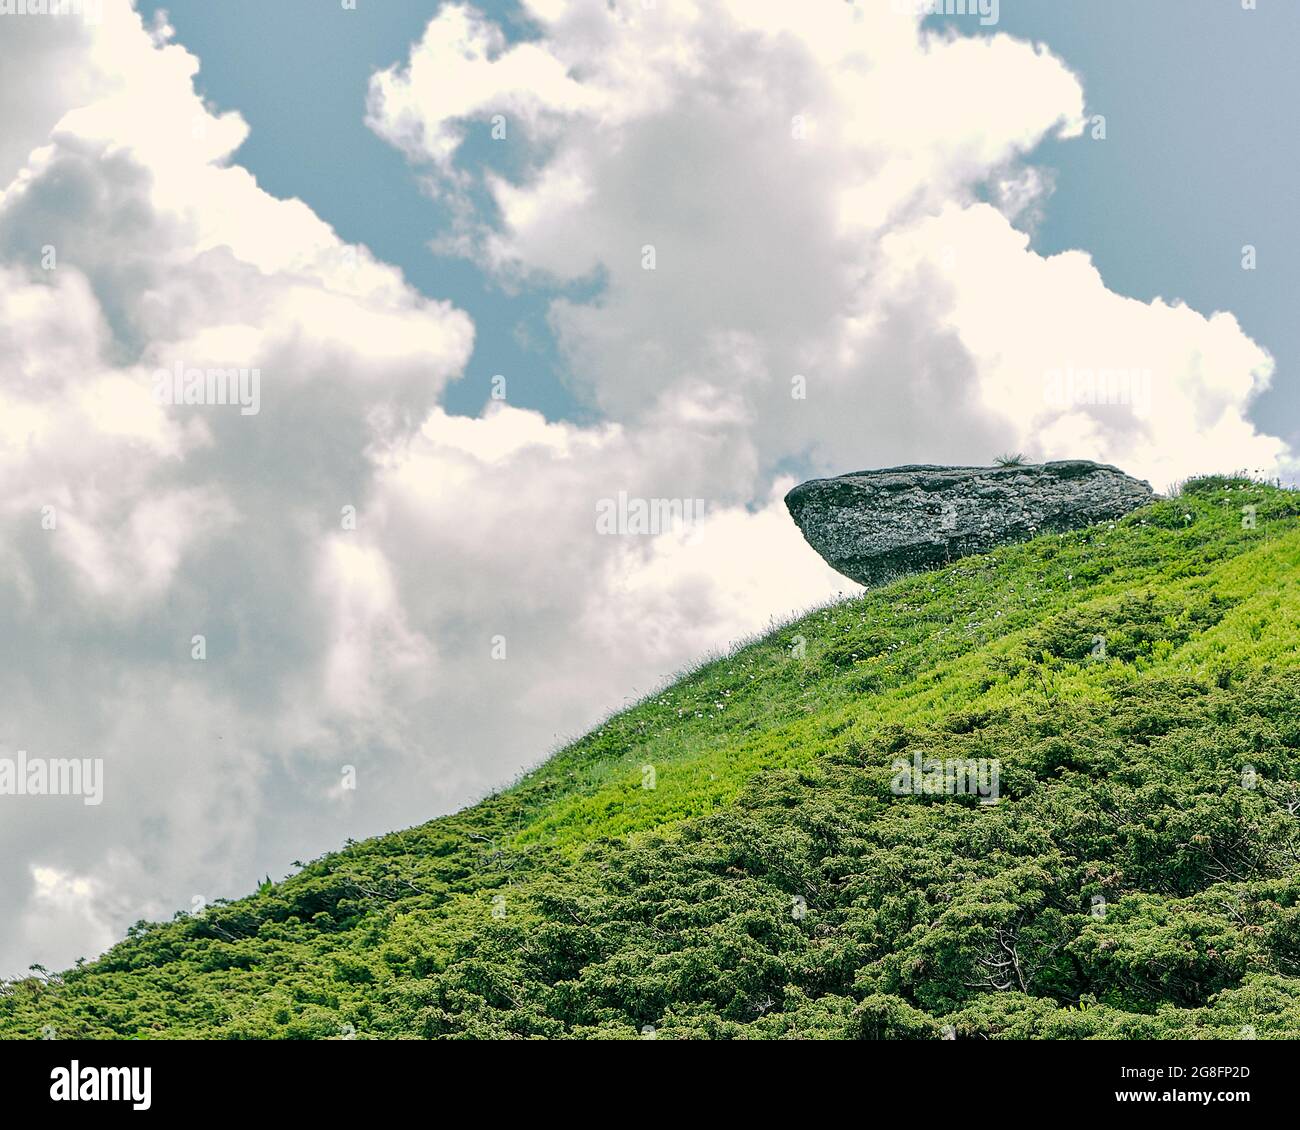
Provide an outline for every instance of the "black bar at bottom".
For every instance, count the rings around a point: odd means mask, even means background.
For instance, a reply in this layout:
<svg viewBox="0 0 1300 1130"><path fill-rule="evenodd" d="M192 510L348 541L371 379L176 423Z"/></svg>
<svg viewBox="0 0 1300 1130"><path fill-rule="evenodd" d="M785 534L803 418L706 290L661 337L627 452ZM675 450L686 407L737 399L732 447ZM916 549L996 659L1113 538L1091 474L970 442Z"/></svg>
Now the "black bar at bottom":
<svg viewBox="0 0 1300 1130"><path fill-rule="evenodd" d="M165 1042L0 1042L0 1100L6 1115L54 1113L59 1107L93 1117L110 1106L140 1114L230 1109L338 1116L351 1108L373 1114L396 1103L409 1103L447 1114L446 1099L475 1096L505 1105L512 1094L531 1109L555 1101L575 1111L598 1101L601 1091L653 1105L655 1092L674 1109L702 1084L715 1068L763 1067L763 1075L720 1075L712 1089L725 1107L780 1098L766 1087L818 1105L838 1086L852 1088L855 1103L908 1095L928 1116L947 1109L958 1115L989 1102L999 1110L1042 1114L1045 1109L1170 1108L1224 1113L1225 1106L1259 1110L1291 1099L1296 1083L1296 1045L1283 1042L1128 1043L902 1042L818 1047L812 1060L797 1042L746 1052L758 1060L730 1060L731 1053L696 1047L681 1058L671 1047L622 1047L573 1055L521 1047L344 1040L318 1043ZM541 1092L519 1081L532 1068L545 1070L550 1084Z"/></svg>

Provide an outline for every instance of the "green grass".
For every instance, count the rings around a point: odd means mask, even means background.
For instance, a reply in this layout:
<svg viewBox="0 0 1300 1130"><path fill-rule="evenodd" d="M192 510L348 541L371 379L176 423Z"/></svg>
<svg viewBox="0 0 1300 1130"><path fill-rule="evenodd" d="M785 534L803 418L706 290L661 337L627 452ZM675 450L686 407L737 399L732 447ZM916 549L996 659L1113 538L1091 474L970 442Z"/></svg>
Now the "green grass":
<svg viewBox="0 0 1300 1130"><path fill-rule="evenodd" d="M106 956L58 976L41 973L0 987L0 1037L133 1038L639 1037L650 1026L659 1038L899 1037L1184 1038L1300 1036L1300 496L1269 485L1221 477L1191 481L1182 492L1110 525L999 550L820 609L692 672L593 730L507 789L456 815L347 847L244 899L160 924L139 924ZM1002 799L894 795L892 762L913 757L998 759ZM1243 527L1242 506L1255 506L1255 528Z"/></svg>

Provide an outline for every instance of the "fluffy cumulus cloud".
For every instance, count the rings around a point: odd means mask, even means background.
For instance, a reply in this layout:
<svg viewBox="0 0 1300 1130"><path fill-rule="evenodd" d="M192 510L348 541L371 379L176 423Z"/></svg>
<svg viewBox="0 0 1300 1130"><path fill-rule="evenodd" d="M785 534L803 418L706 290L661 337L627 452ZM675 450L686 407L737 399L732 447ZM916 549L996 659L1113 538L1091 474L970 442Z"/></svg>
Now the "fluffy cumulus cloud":
<svg viewBox="0 0 1300 1130"><path fill-rule="evenodd" d="M889 3L531 0L524 43L464 6L443 6L411 53L358 94L358 113L401 150L455 219L448 231L421 233L438 252L469 256L499 283L551 292L550 327L592 424L554 420L498 402L476 419L446 413L440 395L474 348L470 318L338 236L303 203L272 198L231 158L247 127L195 95L196 59L124 0L107 0L102 23L50 17L7 18L0 41L0 94L26 111L0 138L0 626L1 758L102 758L104 798L0 796L0 974L95 953L132 922L245 890L259 876L358 836L416 822L470 800L699 655L850 587L808 551L780 505L795 474L919 460L986 461L997 449L1108 459L1162 483L1207 465L1271 467L1289 454L1245 417L1272 364L1231 318L1111 294L1082 252L1042 259L1017 227L1040 210L1051 178L1024 159L1044 136L1078 134L1085 118L1081 83L1047 51L1006 38L935 37ZM197 371L242 403L175 403L157 374ZM638 534L637 500L675 500L679 513ZM1088 398L1088 379L1104 369L1119 395Z"/></svg>
<svg viewBox="0 0 1300 1130"><path fill-rule="evenodd" d="M474 798L693 656L841 588L776 509L710 495L709 419L665 441L612 426L585 430L503 406L477 420L446 416L438 398L471 353L474 327L463 313L414 291L396 270L345 244L301 202L273 199L228 157L247 135L239 116L206 107L193 90L198 61L123 0L108 2L102 24L40 16L5 20L0 69L12 105L33 95L33 114L0 147L0 466L7 488L0 502L0 680L6 704L0 759L101 759L103 803L88 806L80 796L0 796L0 973L14 973L33 960L56 966L102 949L131 922L243 891L256 876L362 835L418 821ZM599 536L596 503L621 489L674 498L687 489L717 506L702 523L667 525L659 537ZM198 372L208 403L177 403L169 374Z"/></svg>
<svg viewBox="0 0 1300 1130"><path fill-rule="evenodd" d="M467 7L445 7L405 63L375 76L369 97L371 126L421 166L433 191L461 202L459 229L439 241L511 280L599 280L594 301L555 300L550 317L576 383L608 416L633 425L710 412L757 488L773 464L797 456L826 471L920 457L985 462L1001 448L1044 458L1089 457L1115 462L1162 485L1207 467L1272 468L1288 456L1282 444L1252 427L1245 410L1271 376L1272 361L1225 313L1207 317L1178 305L1136 303L1110 292L1083 252L1041 258L1019 229L1037 216L1052 178L1024 161L1041 139L1080 136L1088 122L1081 82L1047 50L1003 35L964 37L923 29L913 5L871 0L784 5L735 0L677 0L656 4L532 0L532 37L512 45L493 24ZM474 132L493 120L510 159L479 166ZM806 400L791 397L794 377L806 379Z"/></svg>

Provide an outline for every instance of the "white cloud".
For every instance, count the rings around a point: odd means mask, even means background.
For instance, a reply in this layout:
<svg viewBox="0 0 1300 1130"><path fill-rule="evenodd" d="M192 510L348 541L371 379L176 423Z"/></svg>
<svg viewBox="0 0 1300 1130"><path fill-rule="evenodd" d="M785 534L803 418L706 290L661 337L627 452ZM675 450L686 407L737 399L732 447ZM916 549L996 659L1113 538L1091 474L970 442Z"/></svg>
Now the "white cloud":
<svg viewBox="0 0 1300 1130"><path fill-rule="evenodd" d="M701 0L652 6L576 0L532 5L539 36L511 48L486 21L455 5L442 10L407 63L374 77L371 124L426 167L438 191L465 194L460 247L506 278L539 281L600 275L605 283L593 301L554 300L551 317L577 386L610 416L628 424L661 423L685 404L726 404L736 448L752 450L756 492L779 461L808 453L825 472L917 458L984 461L1006 447L1046 458L1093 457L1111 460L1162 485L1208 466L1274 467L1290 453L1248 423L1245 409L1270 378L1271 361L1230 319L1113 295L1081 254L1042 260L1013 226L979 201L985 191L1014 222L1034 224L1051 178L1023 160L1044 137L1080 135L1086 109L1079 80L1048 50L999 35L966 38L927 30L896 5L831 1L797 6ZM1125 366L1151 367L1154 404L1145 418L1123 406L1050 405L1041 393L1049 371ZM459 150L468 125L497 113L512 116L512 174L483 173ZM457 59L473 60L474 80L454 99L437 97L429 76L452 74ZM523 113L518 73L526 66L566 76L528 91ZM805 376L808 400L791 401L790 381ZM494 210L469 207L480 188L491 194ZM642 270L643 246L655 246L656 270Z"/></svg>
<svg viewBox="0 0 1300 1130"><path fill-rule="evenodd" d="M40 955L46 968L57 970L69 966L79 958L95 953L112 944L118 930L103 906L104 883L92 877L74 875L54 867L37 865L29 868L29 900L18 926L22 943L31 953Z"/></svg>
<svg viewBox="0 0 1300 1130"><path fill-rule="evenodd" d="M929 293L937 330L951 334L975 362L982 408L1007 422L1013 445L1036 457L1088 457L1136 470L1160 486L1204 469L1274 469L1288 454L1281 440L1257 432L1244 416L1252 394L1265 388L1273 370L1272 358L1242 332L1234 316L1222 312L1206 318L1182 304L1144 303L1109 292L1087 254L1075 252L1044 258L1028 249L1028 239L989 206L950 207L886 239L890 268L887 285Z"/></svg>
<svg viewBox="0 0 1300 1130"><path fill-rule="evenodd" d="M132 921L245 890L252 878L360 835L422 820L471 799L541 756L558 735L582 729L637 686L662 678L706 648L761 626L768 615L830 594L841 582L803 547L775 497L750 515L745 494L713 471L730 453L710 436L726 406L705 396L672 419L673 436L553 423L507 407L474 421L445 415L437 398L468 357L474 330L463 313L415 293L394 269L343 243L301 203L272 199L227 158L246 132L237 116L212 116L192 93L196 61L120 3L109 5L104 26L75 39L90 80L49 113L0 198L0 338L7 364L0 390L0 459L9 489L0 504L0 628L8 643L0 674L7 707L0 752L104 758L105 796L102 806L8 797L0 831L0 968L93 954ZM643 494L706 495L732 531L710 551L666 541L634 545L595 534L595 502L618 484ZM176 368L258 368L261 411L157 403L154 372ZM15 24L6 45L31 78L68 43L47 41L38 21ZM508 661L490 658L493 635L508 637ZM344 766L355 767L357 789L343 788Z"/></svg>
<svg viewBox="0 0 1300 1130"><path fill-rule="evenodd" d="M95 951L137 917L189 906L193 895L237 894L257 866L277 866L337 843L357 826L340 822L304 836L336 767L320 768L303 741L325 735L330 756L353 736L354 716L379 717L388 687L371 683L368 672L420 656L381 586L367 596L368 571L336 549L341 506L365 503L378 457L409 440L471 351L472 327L465 314L415 293L394 269L343 243L301 203L274 200L226 158L247 132L235 115L212 116L192 91L197 61L117 0L98 29L75 21L5 20L4 57L35 87L51 65L80 67L85 81L54 86L64 101L47 107L44 128L1 153L12 176L0 197L0 342L0 465L8 488L0 504L4 715L0 749L42 756L93 756L105 759L105 804L79 812L57 799L3 798L0 969L9 973L53 951L60 961ZM154 370L176 366L259 368L262 410L250 417L229 406L165 406L153 400ZM34 887L30 874L72 877ZM203 636L206 658L194 659L194 637ZM405 732L400 750L419 749Z"/></svg>

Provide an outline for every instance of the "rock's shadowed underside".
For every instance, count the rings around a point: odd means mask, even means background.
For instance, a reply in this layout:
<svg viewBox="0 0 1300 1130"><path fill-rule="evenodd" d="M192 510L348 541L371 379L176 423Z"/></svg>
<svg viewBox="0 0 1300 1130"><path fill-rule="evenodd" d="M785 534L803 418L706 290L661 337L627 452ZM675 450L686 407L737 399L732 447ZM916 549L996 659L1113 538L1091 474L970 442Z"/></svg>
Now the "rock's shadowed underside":
<svg viewBox="0 0 1300 1130"><path fill-rule="evenodd" d="M1087 461L1061 461L1037 465L994 467L903 466L805 482L786 494L785 504L810 545L837 571L864 585L872 586L1045 533L1066 531L1118 518L1155 500L1151 486L1112 467Z"/></svg>

